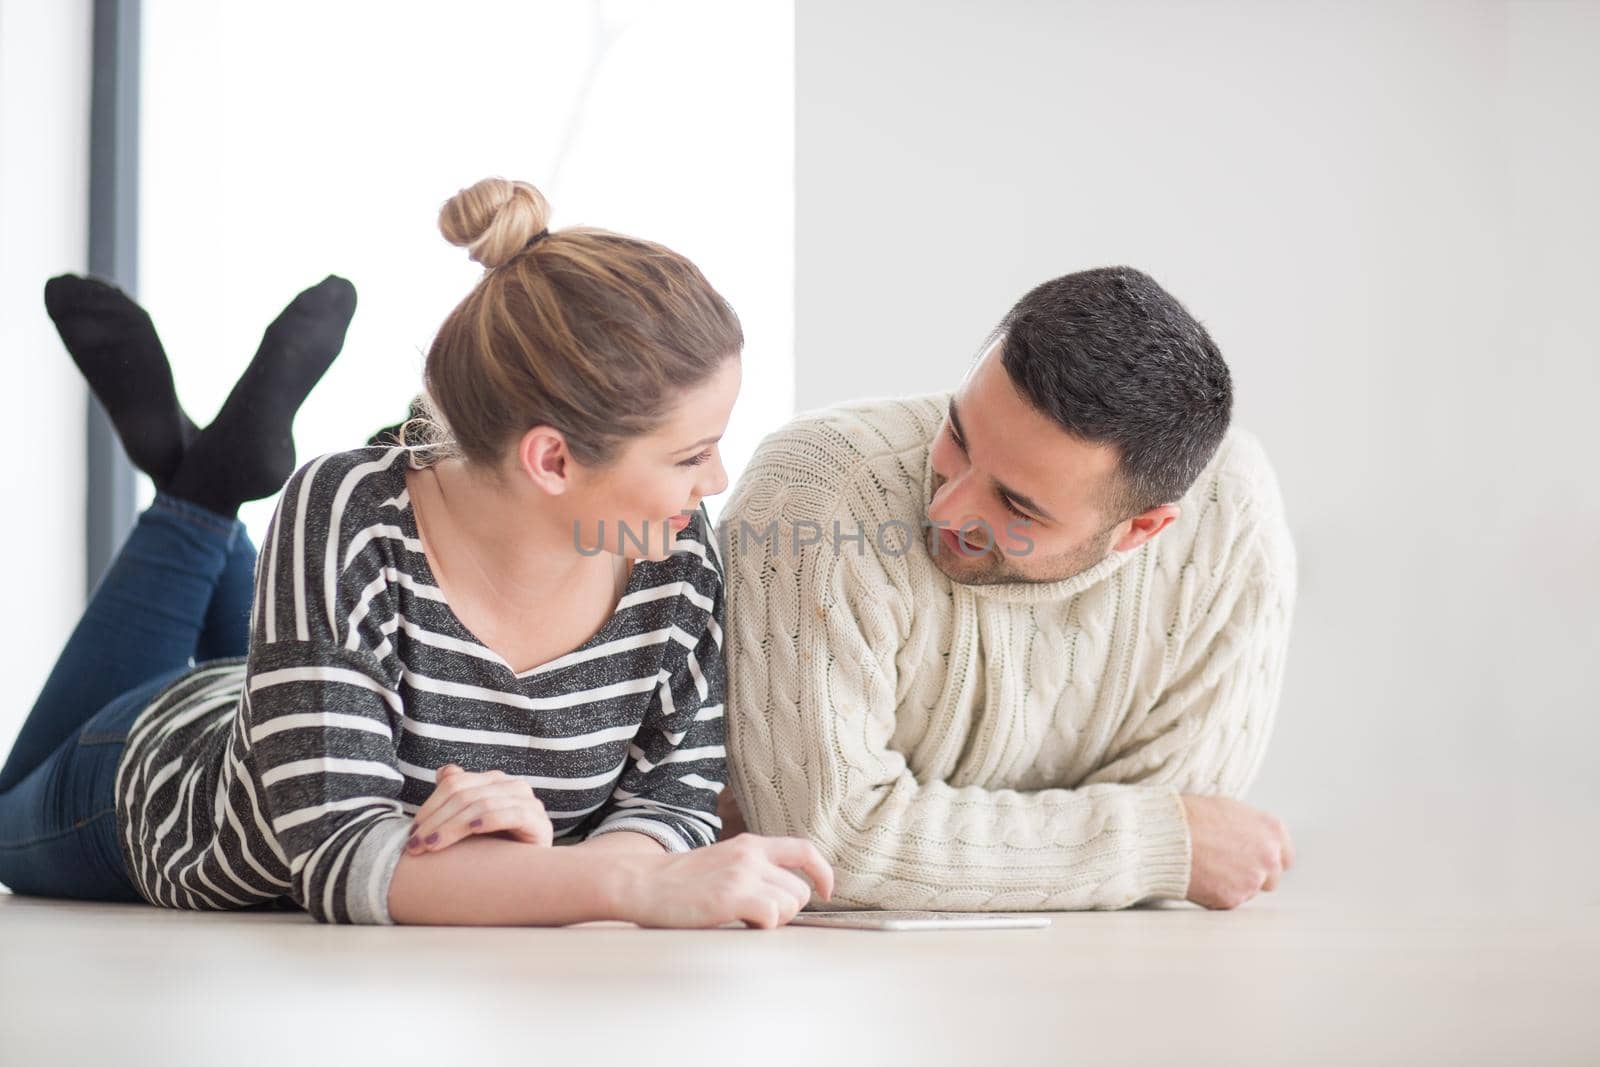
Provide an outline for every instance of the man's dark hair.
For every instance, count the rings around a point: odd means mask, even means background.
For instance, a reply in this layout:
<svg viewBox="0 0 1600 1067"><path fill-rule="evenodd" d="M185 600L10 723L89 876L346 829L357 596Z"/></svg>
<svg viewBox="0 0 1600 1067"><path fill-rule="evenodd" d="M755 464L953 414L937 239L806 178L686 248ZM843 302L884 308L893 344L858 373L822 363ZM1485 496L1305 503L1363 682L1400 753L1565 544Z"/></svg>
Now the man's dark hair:
<svg viewBox="0 0 1600 1067"><path fill-rule="evenodd" d="M1231 376L1218 348L1201 325L1147 274L1128 267L1106 267L1070 274L1042 283L1022 298L1004 318L995 332L1003 336L1001 362L1013 383L1030 402L1069 433L1088 442L1116 447L1120 472L1101 507L1121 520L1182 497L1214 454L1229 425L1232 402Z"/></svg>

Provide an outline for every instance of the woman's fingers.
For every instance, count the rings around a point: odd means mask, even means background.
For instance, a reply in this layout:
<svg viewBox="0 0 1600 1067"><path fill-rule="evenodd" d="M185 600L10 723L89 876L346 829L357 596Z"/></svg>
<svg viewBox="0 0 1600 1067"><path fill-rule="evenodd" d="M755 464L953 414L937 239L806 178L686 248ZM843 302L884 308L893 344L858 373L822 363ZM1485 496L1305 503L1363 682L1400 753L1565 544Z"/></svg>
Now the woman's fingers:
<svg viewBox="0 0 1600 1067"><path fill-rule="evenodd" d="M834 876L831 866L811 842L802 838L784 837L761 838L769 858L778 866L802 872L809 878L817 893L825 900L831 898L834 886Z"/></svg>
<svg viewBox="0 0 1600 1067"><path fill-rule="evenodd" d="M434 789L420 807L414 816L413 830L423 822L430 819L461 788L484 776L463 771L456 764L445 764L436 772Z"/></svg>
<svg viewBox="0 0 1600 1067"><path fill-rule="evenodd" d="M739 906L738 917L748 925L768 929L787 924L811 899L813 888L796 872L803 872L811 877L818 890L832 893L832 870L810 842L794 838L762 838L745 834L746 844L733 846L743 851L743 863L755 865Z"/></svg>
<svg viewBox="0 0 1600 1067"><path fill-rule="evenodd" d="M535 798L531 798L531 803L519 802L516 807L521 816L520 820L513 825L503 829L519 842L541 846L549 846L553 844L553 824L541 803ZM485 828L473 831L478 833L493 832Z"/></svg>
<svg viewBox="0 0 1600 1067"><path fill-rule="evenodd" d="M549 819L517 798L502 795L483 798L466 805L439 826L437 842L424 847L428 851L439 851L467 837L479 834L507 832L528 843L549 845L550 841Z"/></svg>
<svg viewBox="0 0 1600 1067"><path fill-rule="evenodd" d="M454 777L442 776L437 780L435 789L414 816L410 846L414 848L435 844L440 826L475 795L492 784L486 781L479 781L480 776L463 774Z"/></svg>
<svg viewBox="0 0 1600 1067"><path fill-rule="evenodd" d="M420 822L412 834L424 849L441 849L459 838L451 838L446 832L446 827L470 824L471 819L483 816L492 810L511 807L519 811L522 821L529 821L536 815L543 817L543 808L526 787L515 790L492 784L463 792L450 799L425 822ZM469 829L469 833L492 832L487 830Z"/></svg>
<svg viewBox="0 0 1600 1067"><path fill-rule="evenodd" d="M811 898L812 890L806 882L789 870L777 867L770 867L763 876L764 882L783 895L784 903L793 902L793 909L789 917L803 908Z"/></svg>
<svg viewBox="0 0 1600 1067"><path fill-rule="evenodd" d="M518 839L534 843L550 843L552 834L542 805L526 783L497 772L478 774L457 771L449 773L442 767L435 791L418 810L408 846L412 851L437 850L473 833L486 833L510 827L497 827L493 830L470 827L472 819L507 806L518 809L522 815L514 824ZM467 827L467 831L446 833L445 827L458 823Z"/></svg>
<svg viewBox="0 0 1600 1067"><path fill-rule="evenodd" d="M771 929L783 924L787 921L783 913L783 908L771 893L752 895L741 909L739 919L748 925L763 929Z"/></svg>

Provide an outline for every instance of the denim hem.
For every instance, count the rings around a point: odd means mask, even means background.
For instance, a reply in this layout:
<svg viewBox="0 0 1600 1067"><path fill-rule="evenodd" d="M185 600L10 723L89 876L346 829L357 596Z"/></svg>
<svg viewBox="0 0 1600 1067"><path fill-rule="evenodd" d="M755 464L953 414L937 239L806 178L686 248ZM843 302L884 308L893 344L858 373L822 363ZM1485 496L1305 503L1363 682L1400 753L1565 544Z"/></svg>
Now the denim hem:
<svg viewBox="0 0 1600 1067"><path fill-rule="evenodd" d="M236 517L223 515L158 490L151 505L151 510L158 510L191 524L227 538L227 546L230 550L243 525Z"/></svg>
<svg viewBox="0 0 1600 1067"><path fill-rule="evenodd" d="M116 809L112 807L93 814L74 823L71 827L58 832L16 842L0 842L0 850L11 850L29 847L70 835L77 832L89 824L108 815L116 816Z"/></svg>

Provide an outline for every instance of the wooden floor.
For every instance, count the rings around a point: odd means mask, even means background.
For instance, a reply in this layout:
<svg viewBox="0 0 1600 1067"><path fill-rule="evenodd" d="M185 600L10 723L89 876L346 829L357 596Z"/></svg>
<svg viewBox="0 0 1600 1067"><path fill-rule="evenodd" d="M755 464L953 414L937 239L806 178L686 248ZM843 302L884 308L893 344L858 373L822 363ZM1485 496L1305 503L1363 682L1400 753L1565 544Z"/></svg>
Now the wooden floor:
<svg viewBox="0 0 1600 1067"><path fill-rule="evenodd" d="M614 925L563 929L329 928L296 913L199 916L140 906L71 904L0 895L0 1064L92 1063L231 1064L470 1062L694 1064L1287 1064L1291 1063L1600 1064L1600 902L1510 907L1398 894L1325 893L1297 871L1281 891L1230 914L1173 905L1117 913L1063 914L1042 931L891 933L818 930L663 932Z"/></svg>

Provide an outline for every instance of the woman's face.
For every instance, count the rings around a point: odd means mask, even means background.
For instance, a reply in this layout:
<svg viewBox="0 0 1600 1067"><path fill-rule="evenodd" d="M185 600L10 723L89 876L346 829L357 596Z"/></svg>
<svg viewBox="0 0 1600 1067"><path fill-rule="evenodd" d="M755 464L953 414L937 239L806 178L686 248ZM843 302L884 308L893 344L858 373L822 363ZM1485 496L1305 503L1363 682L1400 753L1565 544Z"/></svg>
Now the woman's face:
<svg viewBox="0 0 1600 1067"><path fill-rule="evenodd" d="M582 478L576 479L567 504L578 518L575 523L577 546L587 553L600 549L632 558L663 559L670 554L672 541L704 498L725 491L729 481L718 449L740 387L741 359L733 354L703 384L685 392L659 429L626 442L606 467L582 469Z"/></svg>

